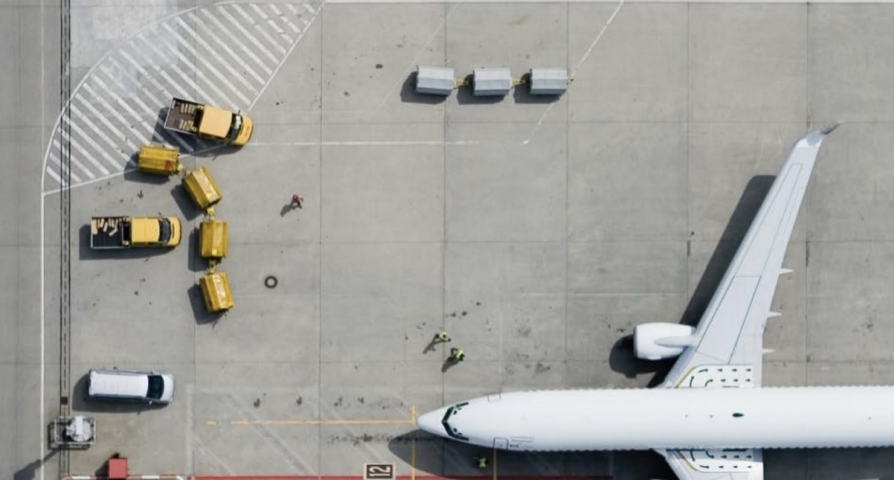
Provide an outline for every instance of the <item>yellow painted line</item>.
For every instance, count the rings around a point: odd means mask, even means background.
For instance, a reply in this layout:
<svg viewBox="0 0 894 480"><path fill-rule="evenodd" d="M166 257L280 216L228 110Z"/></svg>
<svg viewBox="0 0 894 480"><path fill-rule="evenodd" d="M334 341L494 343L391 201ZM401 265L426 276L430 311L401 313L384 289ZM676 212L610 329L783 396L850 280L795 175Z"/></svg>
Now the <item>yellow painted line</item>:
<svg viewBox="0 0 894 480"><path fill-rule="evenodd" d="M493 469L492 476L493 480L497 480L497 452L498 452L496 448L494 448L493 451Z"/></svg>
<svg viewBox="0 0 894 480"><path fill-rule="evenodd" d="M214 426L221 424L226 424L234 426L259 425L307 425L311 426L316 425L399 425L416 424L412 419L367 419L345 420L323 420L301 419L259 419L255 420L245 419L236 419L227 421L207 420L205 425Z"/></svg>

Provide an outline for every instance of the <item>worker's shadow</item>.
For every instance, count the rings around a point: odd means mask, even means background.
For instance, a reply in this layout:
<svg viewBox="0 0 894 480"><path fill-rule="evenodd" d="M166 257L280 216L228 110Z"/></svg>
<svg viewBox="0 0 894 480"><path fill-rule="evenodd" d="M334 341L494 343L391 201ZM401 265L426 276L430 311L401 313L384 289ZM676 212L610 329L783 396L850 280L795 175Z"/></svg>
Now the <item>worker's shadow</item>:
<svg viewBox="0 0 894 480"><path fill-rule="evenodd" d="M692 326L696 326L721 281L746 233L756 215L774 180L774 176L760 175L752 178L747 184L695 289L678 323ZM636 358L633 347L633 337L628 335L620 339L613 345L609 357L609 365L612 370L623 374L630 379L640 374L655 373L648 386L661 384L677 358L658 361L647 361Z"/></svg>
<svg viewBox="0 0 894 480"><path fill-rule="evenodd" d="M299 210L303 207L300 207L296 204L294 202L290 202L283 205L280 212L280 216L283 217L289 213L293 211Z"/></svg>

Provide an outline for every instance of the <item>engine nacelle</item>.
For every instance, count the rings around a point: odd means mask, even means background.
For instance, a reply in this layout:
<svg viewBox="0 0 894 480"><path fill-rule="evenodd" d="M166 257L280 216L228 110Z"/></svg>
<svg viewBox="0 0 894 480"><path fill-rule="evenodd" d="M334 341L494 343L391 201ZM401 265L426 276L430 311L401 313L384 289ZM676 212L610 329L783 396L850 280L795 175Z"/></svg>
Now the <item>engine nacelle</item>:
<svg viewBox="0 0 894 480"><path fill-rule="evenodd" d="M681 354L686 347L693 344L695 328L686 325L662 323L648 323L636 326L634 330L634 351L637 358L647 360L658 360L672 358Z"/></svg>

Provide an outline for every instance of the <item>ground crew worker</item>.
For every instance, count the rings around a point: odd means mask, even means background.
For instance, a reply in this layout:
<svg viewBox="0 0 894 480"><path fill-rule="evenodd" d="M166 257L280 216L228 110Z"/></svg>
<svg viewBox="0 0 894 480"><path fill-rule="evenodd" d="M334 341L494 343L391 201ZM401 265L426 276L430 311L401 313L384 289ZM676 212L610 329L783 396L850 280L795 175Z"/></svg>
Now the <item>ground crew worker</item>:
<svg viewBox="0 0 894 480"><path fill-rule="evenodd" d="M488 460L486 456L482 455L475 457L475 458L478 468L482 470L486 469L488 464Z"/></svg>
<svg viewBox="0 0 894 480"><path fill-rule="evenodd" d="M464 360L465 355L462 349L454 347L455 348L451 348L451 359L455 362L459 362Z"/></svg>
<svg viewBox="0 0 894 480"><path fill-rule="evenodd" d="M300 209L302 206L303 198L299 195L297 194L293 194L291 204L289 205L293 205Z"/></svg>
<svg viewBox="0 0 894 480"><path fill-rule="evenodd" d="M451 338L448 336L446 332L442 330L438 332L435 336L435 340L438 342L450 342Z"/></svg>

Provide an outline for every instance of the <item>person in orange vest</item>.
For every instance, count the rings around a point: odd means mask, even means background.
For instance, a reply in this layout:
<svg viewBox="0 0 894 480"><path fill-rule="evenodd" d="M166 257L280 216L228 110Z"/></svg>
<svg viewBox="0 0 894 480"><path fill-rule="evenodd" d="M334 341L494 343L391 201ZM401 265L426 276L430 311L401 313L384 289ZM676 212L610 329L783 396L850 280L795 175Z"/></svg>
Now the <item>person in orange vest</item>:
<svg viewBox="0 0 894 480"><path fill-rule="evenodd" d="M293 194L292 198L291 203L290 205L295 206L300 209L301 207L302 209L302 204L304 199L299 195L297 194Z"/></svg>

